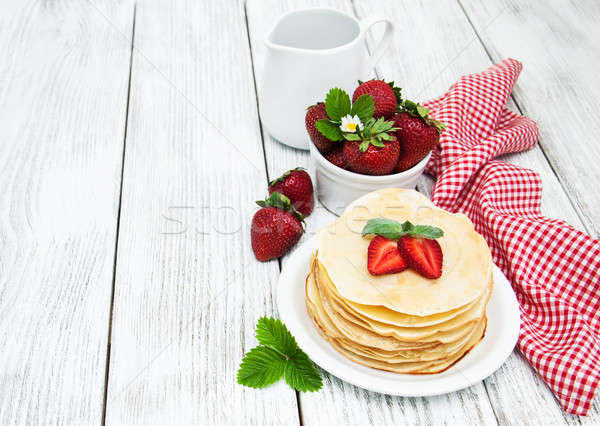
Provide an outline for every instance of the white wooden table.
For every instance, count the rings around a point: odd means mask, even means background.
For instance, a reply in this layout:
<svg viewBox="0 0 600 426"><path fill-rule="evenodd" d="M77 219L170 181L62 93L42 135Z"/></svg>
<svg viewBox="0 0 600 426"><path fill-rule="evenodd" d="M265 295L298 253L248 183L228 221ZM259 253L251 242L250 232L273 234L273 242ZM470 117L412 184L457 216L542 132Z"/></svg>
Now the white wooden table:
<svg viewBox="0 0 600 426"><path fill-rule="evenodd" d="M599 424L600 402L597 398L587 418L564 414L549 390L517 351L488 379L460 392L429 398L394 398L362 390L323 372L324 386L319 393L297 394L282 382L258 392L235 384L235 373L244 351L255 345L253 327L259 315L277 315L273 294L282 262L258 263L250 250L249 229L254 200L264 197L267 180L294 166L308 166L308 153L281 146L260 128L255 83L265 54L261 39L278 15L291 9L320 4L349 11L360 18L375 12L393 18L400 28L388 56L379 65L377 75L401 83L406 96L422 100L440 94L462 74L476 72L509 55L525 62L511 105L538 122L542 132L539 146L529 152L507 156L506 160L537 170L544 182L544 213L561 218L595 236L600 231L600 172L600 122L596 119L600 93L598 74L600 67L600 3L596 1L435 0L268 0L171 0L3 0L0 4L0 424L121 425L262 424L284 425L445 424ZM308 220L308 235L333 218L320 205ZM433 183L424 177L417 188L427 194Z"/></svg>

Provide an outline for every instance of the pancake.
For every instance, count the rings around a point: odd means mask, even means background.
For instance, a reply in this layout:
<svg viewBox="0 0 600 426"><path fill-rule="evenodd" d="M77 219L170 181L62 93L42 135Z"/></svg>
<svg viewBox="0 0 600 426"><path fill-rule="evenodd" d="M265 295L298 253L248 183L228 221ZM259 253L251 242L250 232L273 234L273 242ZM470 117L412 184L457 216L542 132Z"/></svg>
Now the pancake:
<svg viewBox="0 0 600 426"><path fill-rule="evenodd" d="M315 283L313 274L310 274L306 282L306 288L307 302L311 304L311 310L317 313L320 327L325 330L327 335L336 338L346 339L357 344L390 351L399 350L405 350L423 347L432 347L435 343L425 344L418 342L413 343L409 342L402 342L392 337L380 336L366 329L356 326L350 322L346 321L338 315L331 317L326 313L317 288ZM314 321L314 316L311 315Z"/></svg>
<svg viewBox="0 0 600 426"><path fill-rule="evenodd" d="M442 361L417 361L413 363L393 364L358 355L346 350L342 347L333 339L329 340L330 345L341 354L352 361L370 367L386 371L398 373L423 374L431 374L443 372L465 356L484 336L487 320L480 322L478 333L474 333L470 340L461 350L451 357Z"/></svg>
<svg viewBox="0 0 600 426"><path fill-rule="evenodd" d="M335 223L318 231L317 249L311 261L310 270L306 280L306 302L307 312L320 335L338 352L351 361L374 368L397 373L416 374L433 374L446 370L471 350L483 337L487 324L486 310L493 288L491 253L483 238L476 232L470 220L462 214L452 214L436 207L426 198L415 191L396 189L385 189L368 194L352 203ZM367 269L367 249L372 236L363 237L361 232L368 219L384 217L402 222L409 220L414 224L432 225L443 229L444 235L438 239L443 253L442 275L437 279L426 279L410 269L394 274L372 276Z"/></svg>
<svg viewBox="0 0 600 426"><path fill-rule="evenodd" d="M331 225L320 230L317 236L317 255L340 295L346 300L363 305L379 306L407 315L423 317L448 312L462 307L480 297L485 290L491 278L491 254L483 237L475 231L472 222L464 215L450 213L436 207L425 197L415 191L398 189L384 189L367 194L351 204L340 218ZM373 276L368 273L365 254L372 236L362 237L361 232L368 219L384 217L402 222L409 220L413 223L436 226L444 229L444 236L438 239L444 255L442 275L439 279L426 279L410 269L398 274Z"/></svg>
<svg viewBox="0 0 600 426"><path fill-rule="evenodd" d="M322 318L315 314L311 307L309 314L313 320L321 336L325 339L339 352L346 357L351 360L370 367L400 373L414 373L429 374L443 371L465 355L471 348L480 341L485 330L486 318L479 322L477 326L469 335L465 341L457 350L453 350L449 355L441 356L437 356L425 350L421 352L419 356L411 359L402 359L398 358L384 359L377 356L374 357L367 352L360 353L366 349L358 347L352 345L348 340L332 337L326 332L324 327L321 322Z"/></svg>
<svg viewBox="0 0 600 426"><path fill-rule="evenodd" d="M481 320L485 313L485 308L491 292L491 285L473 304L469 304L471 307L464 312L444 322L424 327L401 327L393 326L368 318L363 317L359 314L345 310L341 303L333 295L331 291L332 283L328 281L327 272L322 267L316 259L315 261L316 266L314 272L316 280L319 286L323 291L321 295L334 310L346 319L372 331L378 335L387 336L391 336L403 341L425 341L440 340L435 336L442 332L447 332L441 342L446 343L451 342L453 335L457 338L464 335L460 329L469 324Z"/></svg>

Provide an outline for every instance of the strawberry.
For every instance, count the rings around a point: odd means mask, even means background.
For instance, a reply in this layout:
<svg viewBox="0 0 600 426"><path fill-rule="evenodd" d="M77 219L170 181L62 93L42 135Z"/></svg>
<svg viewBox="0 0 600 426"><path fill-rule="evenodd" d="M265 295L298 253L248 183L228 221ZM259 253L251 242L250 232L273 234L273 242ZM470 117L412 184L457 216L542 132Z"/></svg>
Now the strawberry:
<svg viewBox="0 0 600 426"><path fill-rule="evenodd" d="M335 148L331 151L325 155L325 158L334 165L343 169L347 169L347 162L343 154L343 144L340 146Z"/></svg>
<svg viewBox="0 0 600 426"><path fill-rule="evenodd" d="M278 192L286 196L290 199L292 206L306 217L312 212L314 207L313 186L310 176L303 168L295 168L286 172L278 178L270 182L268 189L269 193Z"/></svg>
<svg viewBox="0 0 600 426"><path fill-rule="evenodd" d="M371 241L368 247L367 262L367 267L370 274L375 275L379 275L397 273L405 270L408 266L408 264L399 252L397 242L378 235L371 240Z"/></svg>
<svg viewBox="0 0 600 426"><path fill-rule="evenodd" d="M326 137L316 128L315 123L319 120L324 119L328 119L325 104L321 102L309 107L307 110L305 118L305 123L306 129L311 140L321 153L325 154L333 149L336 143Z"/></svg>
<svg viewBox="0 0 600 426"><path fill-rule="evenodd" d="M283 256L286 253L298 242L301 237L304 230L303 225L303 216L293 208L289 199L284 195L274 192L265 201L256 201L261 208L255 214L252 220L251 227L251 245L256 258L260 261L266 261Z"/></svg>
<svg viewBox="0 0 600 426"><path fill-rule="evenodd" d="M394 137L393 140L383 142L383 147L378 147L370 144L366 150L362 151L360 142L346 141L343 147L343 153L348 165L349 169L354 172L367 175L385 175L391 173L397 163L400 151L399 145L397 140Z"/></svg>
<svg viewBox="0 0 600 426"><path fill-rule="evenodd" d="M392 171L398 160L400 153L400 146L396 138L387 132L395 132L394 123L390 121L385 121L382 117L377 120L373 118L369 118L365 124L354 133L344 133L344 157L348 165L348 169L354 172L366 175L385 175Z"/></svg>
<svg viewBox="0 0 600 426"><path fill-rule="evenodd" d="M441 247L438 242L434 239L405 235L398 240L397 245L399 251L408 264L409 267L421 275L426 278L435 279L440 277L442 273L443 255Z"/></svg>
<svg viewBox="0 0 600 426"><path fill-rule="evenodd" d="M400 95L401 89L394 87L394 82L388 83L382 80L376 80L374 79L364 82L359 81L359 85L355 90L353 94L352 102L354 102L362 95L371 95L373 98L375 106L373 117L377 118L381 117L388 118L396 111L398 103L402 100Z"/></svg>
<svg viewBox="0 0 600 426"><path fill-rule="evenodd" d="M438 145L440 134L445 128L444 123L429 118L429 110L413 102L406 100L402 106L402 111L393 116L394 126L399 129L394 133L400 144L401 152L398 162L394 170L396 173L404 171L412 167L420 161L433 149Z"/></svg>

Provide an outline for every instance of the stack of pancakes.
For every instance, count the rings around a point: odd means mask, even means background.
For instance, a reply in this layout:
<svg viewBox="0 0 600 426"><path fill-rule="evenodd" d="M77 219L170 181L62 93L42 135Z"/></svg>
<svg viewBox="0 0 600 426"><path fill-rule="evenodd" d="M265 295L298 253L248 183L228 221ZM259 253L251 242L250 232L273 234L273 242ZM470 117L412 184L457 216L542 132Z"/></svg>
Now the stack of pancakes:
<svg viewBox="0 0 600 426"><path fill-rule="evenodd" d="M355 201L335 223L319 231L317 247L306 282L307 310L319 332L337 351L352 361L375 368L392 372L420 374L441 372L459 360L482 339L486 328L486 308L492 289L491 254L483 238L474 229L470 220L462 214L452 214L433 206L428 199L415 191L396 189L386 189L371 193ZM363 237L360 232L368 219L384 217L404 222L409 219L412 223L436 226L444 230L444 236L438 240L444 256L442 275L439 279L426 279L411 270L376 277L369 274L366 263L368 245L372 236Z"/></svg>

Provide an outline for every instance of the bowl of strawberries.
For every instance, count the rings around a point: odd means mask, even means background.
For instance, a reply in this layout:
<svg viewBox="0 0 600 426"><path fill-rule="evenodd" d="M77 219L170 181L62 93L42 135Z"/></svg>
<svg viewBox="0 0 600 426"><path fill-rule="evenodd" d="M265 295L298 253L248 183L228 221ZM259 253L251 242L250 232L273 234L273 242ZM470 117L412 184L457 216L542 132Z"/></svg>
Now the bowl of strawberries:
<svg viewBox="0 0 600 426"><path fill-rule="evenodd" d="M359 83L352 97L342 89L334 88L327 93L325 100L309 107L305 119L307 132L312 142L310 146L311 159L318 199L330 211L340 214L351 201L365 194L385 187L408 188L413 189L424 170L432 151L439 142L439 138L446 125L429 117L429 110L415 102L401 99L401 89L382 80L371 80Z"/></svg>

